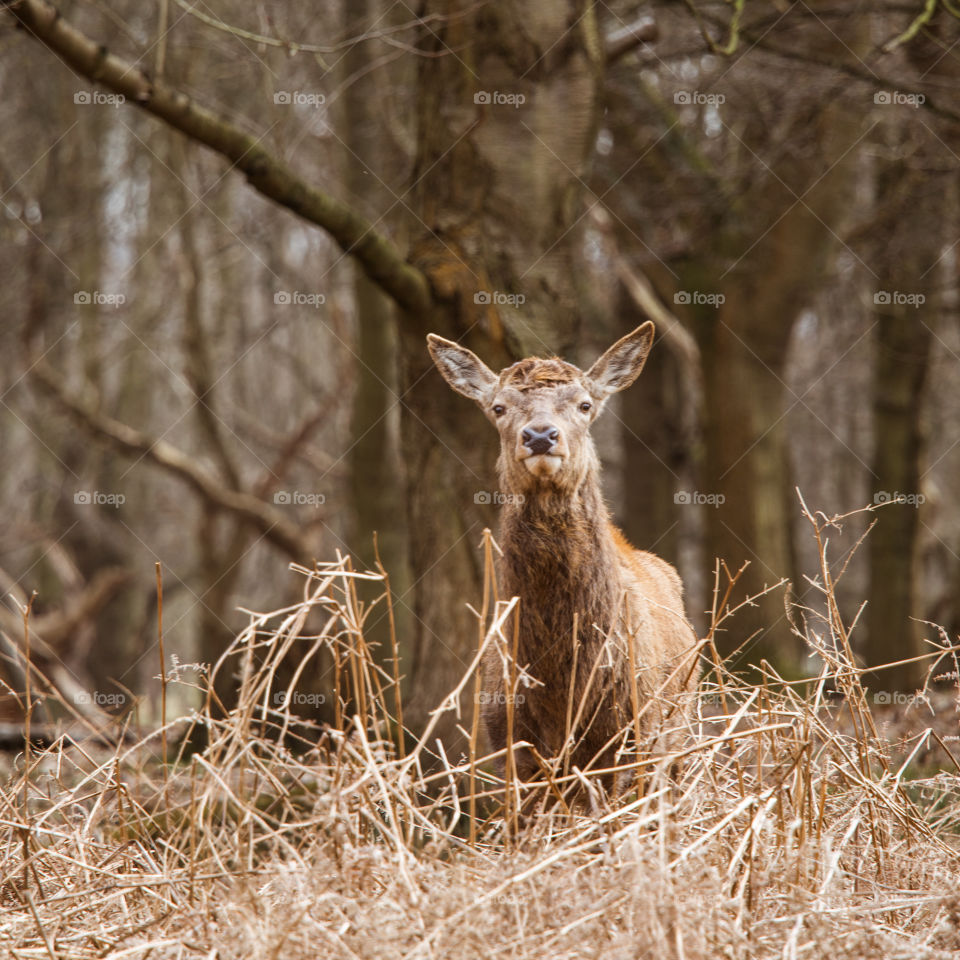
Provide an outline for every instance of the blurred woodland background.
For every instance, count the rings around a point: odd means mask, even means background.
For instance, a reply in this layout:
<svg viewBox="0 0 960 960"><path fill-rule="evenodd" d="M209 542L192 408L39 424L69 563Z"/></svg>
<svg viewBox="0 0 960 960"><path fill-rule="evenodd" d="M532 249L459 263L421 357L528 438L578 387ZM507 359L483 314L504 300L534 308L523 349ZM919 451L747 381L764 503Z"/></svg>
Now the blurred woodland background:
<svg viewBox="0 0 960 960"><path fill-rule="evenodd" d="M791 629L791 604L815 603L816 550L796 496L831 515L887 500L837 591L848 618L863 606L852 640L865 664L910 660L942 623L952 638L960 631L960 333L957 310L960 225L960 11L950 2L627 2L341 1L324 4L101 0L60 4L14 0L0 12L0 449L0 624L4 683L22 690L22 603L34 592L34 655L74 703L158 717L155 562L162 564L167 661L213 663L252 611L280 607L297 587L286 565L350 554L359 568L375 563L374 536L391 582L412 728L454 686L475 649L482 529L496 526L496 434L470 402L454 396L431 365L423 339L430 330L464 342L496 370L520 356L559 354L582 365L650 315L659 337L643 377L596 426L610 508L632 542L679 564L693 621L704 627L719 556L734 570L751 562L739 585L750 594L776 584L721 642L798 677L813 671ZM883 673L874 686L909 691L923 672L911 662ZM866 527L860 519L835 532L837 573ZM388 639L386 610L370 613L373 638ZM328 691L331 672L320 664L307 685Z"/></svg>

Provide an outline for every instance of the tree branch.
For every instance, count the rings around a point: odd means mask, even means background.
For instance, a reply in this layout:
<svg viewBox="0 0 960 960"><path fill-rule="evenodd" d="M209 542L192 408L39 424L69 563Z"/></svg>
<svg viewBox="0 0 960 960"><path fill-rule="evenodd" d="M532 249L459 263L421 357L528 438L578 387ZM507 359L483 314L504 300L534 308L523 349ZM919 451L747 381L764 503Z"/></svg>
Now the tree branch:
<svg viewBox="0 0 960 960"><path fill-rule="evenodd" d="M311 553L297 526L289 522L267 503L248 493L227 488L189 457L165 441L155 439L100 413L82 401L69 395L62 385L62 378L42 360L32 364L31 373L53 396L60 405L86 430L100 437L124 453L140 455L187 483L212 507L228 511L248 522L262 533L263 537L293 558L301 562L310 557Z"/></svg>
<svg viewBox="0 0 960 960"><path fill-rule="evenodd" d="M930 96L894 77L878 74L872 65L881 59L883 48L874 48L857 59L862 66L834 56L830 53L820 53L815 50L781 45L770 40L767 20L759 19L748 26L739 28L740 36L752 47L763 49L780 58L833 70L861 81L876 91L878 87L913 95L922 95L917 107L938 116L956 122L960 122L960 113L932 100ZM722 21L714 16L705 13L703 17L715 26L722 26ZM768 20L778 22L783 16L775 12ZM817 20L821 19L823 13L817 13Z"/></svg>
<svg viewBox="0 0 960 960"><path fill-rule="evenodd" d="M108 88L196 141L222 155L245 174L252 186L260 193L330 233L344 251L355 257L374 281L406 311L423 312L433 299L425 275L405 261L393 244L347 206L306 183L261 144L258 139L159 80L152 80L134 64L113 54L65 21L47 0L0 0L24 29L63 60L79 74Z"/></svg>
<svg viewBox="0 0 960 960"><path fill-rule="evenodd" d="M613 32L605 38L605 58L607 65L614 63L641 45L655 42L660 37L656 22L651 18L646 16Z"/></svg>

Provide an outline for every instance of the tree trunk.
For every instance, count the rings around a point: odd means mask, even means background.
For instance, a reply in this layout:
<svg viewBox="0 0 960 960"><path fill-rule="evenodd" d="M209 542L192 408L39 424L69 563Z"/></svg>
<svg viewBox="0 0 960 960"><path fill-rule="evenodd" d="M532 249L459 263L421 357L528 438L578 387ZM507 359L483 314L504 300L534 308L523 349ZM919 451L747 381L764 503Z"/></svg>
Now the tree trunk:
<svg viewBox="0 0 960 960"><path fill-rule="evenodd" d="M440 12L452 17L425 31L423 47L439 55L421 59L418 80L418 152L411 191L418 232L411 258L429 277L438 306L429 315L408 315L402 327L401 353L404 394L404 457L407 469L415 618L409 676L416 703L410 717L416 725L456 684L475 649L477 628L464 603L479 603L481 588L478 546L484 526L496 528L496 508L475 503L476 494L495 489L496 434L479 410L451 393L428 358L423 336L431 330L465 343L495 369L526 353L548 354L570 347L576 335L578 311L573 279L582 176L593 143L601 60L593 7L571 2L548 5L531 2L480 8L436 1L422 12Z"/></svg>
<svg viewBox="0 0 960 960"><path fill-rule="evenodd" d="M937 136L918 147L913 126L899 113L887 120L888 155L896 158L880 171L877 201L879 212L878 232L885 238L882 255L885 289L874 299L876 320L873 388L874 452L872 467L875 500L902 494L907 500L879 510L869 543L870 585L866 615L868 664L881 666L922 654L920 625L909 618L925 614L915 609L917 554L922 506L914 499L920 492L923 441L921 417L923 396L931 349L931 331L939 312L938 272L934 268L942 249L945 198L925 167L936 169L945 142ZM913 67L943 86L956 83L957 69L953 58L943 56L944 43L953 42L953 23L944 11L935 19L905 48ZM890 691L916 689L927 670L923 664L907 664L876 674L872 687ZM904 301L903 295L926 298L920 306Z"/></svg>
<svg viewBox="0 0 960 960"><path fill-rule="evenodd" d="M917 322L916 308L892 307L877 312L876 345L873 397L875 447L872 467L875 475L875 500L886 501L900 494L908 500L881 509L869 540L870 588L867 622L869 640L868 659L873 666L895 662L920 654L917 624L911 622L915 592L915 549L919 527L919 509L914 498L919 492L920 459L922 450L920 411L931 338L926 326ZM922 671L920 665L914 664L883 671L877 682L886 690L911 689L920 683Z"/></svg>
<svg viewBox="0 0 960 960"><path fill-rule="evenodd" d="M942 199L936 187L918 170L919 158L912 158L909 168L899 159L881 171L877 201L881 219L877 228L890 238L884 249L882 269L886 287L874 295L876 321L872 403L874 420L873 495L875 502L906 498L880 510L869 541L870 585L866 621L868 637L867 660L872 666L896 662L921 654L919 624L912 623L919 524L920 465L923 450L921 420L922 400L930 353L931 333L929 325L936 322L938 295L932 291L941 244L939 209ZM907 664L878 674L875 685L886 690L912 689L920 683L924 672L921 664ZM898 144L905 131L893 130L893 140ZM899 158L907 152L896 149L893 154Z"/></svg>
<svg viewBox="0 0 960 960"><path fill-rule="evenodd" d="M356 312L356 379L351 427L350 472L351 523L349 549L361 566L372 568L375 562L374 534L381 561L390 577L397 633L402 643L401 655L405 664L410 659L406 641L410 631L410 615L406 604L410 587L405 483L399 447L398 374L396 358L398 342L397 316L394 304L360 267L354 264L354 300ZM390 179L388 147L385 141L381 114L385 111L383 89L394 77L369 72L370 44L352 45L344 57L345 89L343 127L345 134L344 179L351 195L369 211L388 210L393 200L382 181ZM371 23L383 23L380 0L358 0L344 7L346 36L360 35ZM385 606L367 620L367 639L383 658L390 655L389 623ZM381 589L361 581L356 585L361 598L373 601Z"/></svg>

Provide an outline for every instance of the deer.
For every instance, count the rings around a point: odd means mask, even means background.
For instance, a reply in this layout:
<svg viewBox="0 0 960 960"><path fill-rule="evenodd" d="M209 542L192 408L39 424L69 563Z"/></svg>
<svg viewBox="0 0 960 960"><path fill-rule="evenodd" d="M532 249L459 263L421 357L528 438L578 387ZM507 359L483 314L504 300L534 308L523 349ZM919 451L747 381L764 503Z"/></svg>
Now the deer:
<svg viewBox="0 0 960 960"><path fill-rule="evenodd" d="M498 463L500 516L498 575L503 597L519 597L515 661L527 683L520 693L508 689L503 650L488 645L481 660L481 722L493 752L506 755L509 708L513 710L513 743L527 742L533 749L511 747L517 777L524 782L534 779L544 764L561 759L582 771L610 771L597 776L607 796L621 794L640 777L615 772L668 743L659 733L671 719L680 728L699 678L697 638L684 610L683 585L675 567L655 554L634 548L613 523L601 492L599 459L590 431L611 395L632 385L640 374L654 341L655 326L649 320L616 342L586 372L556 357L523 359L495 374L476 354L457 343L431 333L426 339L435 367L454 391L476 402L500 434Z"/></svg>

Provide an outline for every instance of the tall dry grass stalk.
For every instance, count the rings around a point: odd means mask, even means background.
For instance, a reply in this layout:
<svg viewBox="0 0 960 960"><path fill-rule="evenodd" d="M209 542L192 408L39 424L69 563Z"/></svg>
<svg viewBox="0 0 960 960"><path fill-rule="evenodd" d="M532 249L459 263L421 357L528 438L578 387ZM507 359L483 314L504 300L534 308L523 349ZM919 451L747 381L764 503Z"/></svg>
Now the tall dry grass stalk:
<svg viewBox="0 0 960 960"><path fill-rule="evenodd" d="M711 668L691 716L631 693L631 716L621 735L616 770L638 788L614 801L599 786L607 771L570 762L586 706L570 695L567 744L560 758L542 757L536 783L520 783L510 748L497 758L481 754L478 714L480 660L492 646L500 652L507 693L514 699L536 681L516 659L516 600L497 596L492 537L484 535L484 591L477 617L477 651L464 676L422 731L402 732L398 640L392 635L389 650L372 650L364 634L371 608L357 602L357 580L382 584L390 603L385 571L355 571L348 558L293 570L304 586L301 601L277 611L249 614L249 624L200 683L203 707L139 739L112 746L62 737L18 764L0 791L0 954L24 958L165 957L309 958L517 957L949 957L960 951L960 809L955 744L933 727L908 744L892 745L880 733L836 598L828 534L846 519L805 512L820 551L820 568L810 581L821 599L789 614L811 652L811 676L787 680L763 662L757 684L727 670L714 645L718 630L735 631L737 609L756 598L736 599L738 574L717 568L711 624L700 651ZM334 665L336 699L327 725L304 722L293 709L297 686L324 656ZM931 671L957 681L957 648L941 637L928 655ZM235 709L221 711L211 689L222 670L241 677ZM655 743L637 743L641 711L659 709L664 729ZM449 710L459 720L463 747L439 744L434 731ZM933 746L943 764L916 768L919 750ZM162 764L166 734L180 749ZM187 755L202 727L204 748ZM591 682L599 682L603 664L592 664Z"/></svg>

